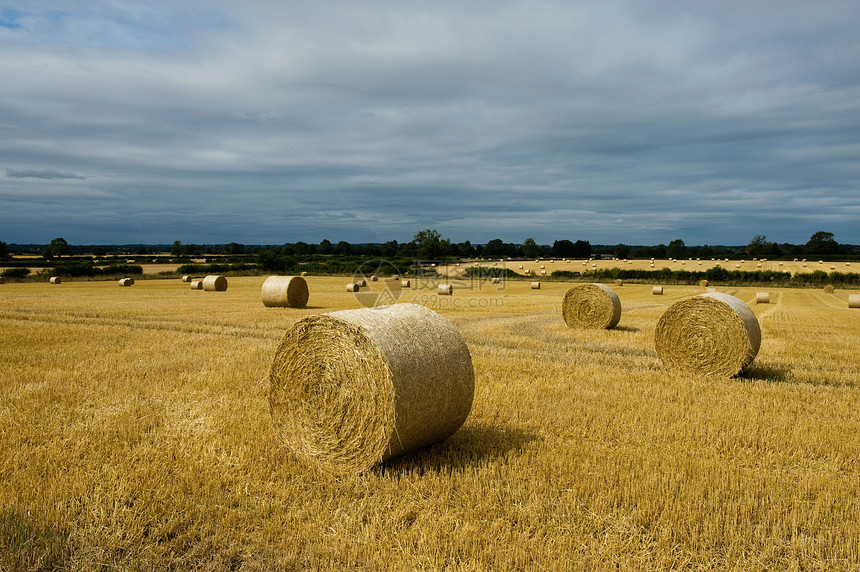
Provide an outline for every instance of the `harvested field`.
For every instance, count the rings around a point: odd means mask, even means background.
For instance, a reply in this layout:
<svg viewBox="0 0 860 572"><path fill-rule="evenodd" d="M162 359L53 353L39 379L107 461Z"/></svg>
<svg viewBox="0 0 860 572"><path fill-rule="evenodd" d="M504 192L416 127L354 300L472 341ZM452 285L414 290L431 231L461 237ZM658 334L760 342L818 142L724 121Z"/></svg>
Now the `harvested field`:
<svg viewBox="0 0 860 572"><path fill-rule="evenodd" d="M363 307L357 296L344 291L344 278L309 277L312 307L272 310L260 305L261 277L230 277L230 289L215 296L193 291L179 280L139 280L133 288L117 288L116 282L6 283L0 294L0 511L0 569L121 570L182 569L553 570L576 569L855 569L860 555L860 365L856 351L860 312L847 306L851 290L770 289L770 304L755 304L756 288L716 289L744 300L762 325L761 349L743 377L711 379L663 368L654 349L657 319L676 301L703 292L701 287L674 286L653 297L650 284L626 284L617 290L623 315L616 329L570 330L558 312L570 283L546 281L535 291L527 280L502 283L455 281L453 296L436 296L436 284L388 290L386 300L419 303L438 311L462 333L472 357L475 376L474 403L465 424L447 440L387 462L359 476L333 478L307 469L281 444L270 413L266 379L280 341L296 320L315 314ZM383 293L391 281L368 282L367 292Z"/></svg>

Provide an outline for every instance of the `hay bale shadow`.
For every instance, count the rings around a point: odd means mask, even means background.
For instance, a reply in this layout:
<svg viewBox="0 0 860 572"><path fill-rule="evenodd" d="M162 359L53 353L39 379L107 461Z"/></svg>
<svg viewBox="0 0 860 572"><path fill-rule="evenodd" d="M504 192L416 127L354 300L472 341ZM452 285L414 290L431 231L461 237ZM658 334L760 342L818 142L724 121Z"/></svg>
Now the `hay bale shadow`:
<svg viewBox="0 0 860 572"><path fill-rule="evenodd" d="M394 459L377 466L374 470L380 476L395 475L405 472L416 472L422 475L429 472L447 472L477 466L503 457L508 453L518 451L526 444L537 439L537 435L519 428L504 428L483 424L470 424L464 426L448 439Z"/></svg>
<svg viewBox="0 0 860 572"><path fill-rule="evenodd" d="M791 369L790 365L778 364L760 364L754 362L738 376L739 378L753 380L753 379L774 382L785 382L794 381L791 374Z"/></svg>

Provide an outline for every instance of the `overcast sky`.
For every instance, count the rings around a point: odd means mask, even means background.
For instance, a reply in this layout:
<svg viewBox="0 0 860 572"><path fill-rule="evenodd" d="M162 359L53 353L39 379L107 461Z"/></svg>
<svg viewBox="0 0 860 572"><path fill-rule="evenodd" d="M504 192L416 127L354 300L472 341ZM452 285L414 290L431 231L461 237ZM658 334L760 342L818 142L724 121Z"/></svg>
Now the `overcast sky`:
<svg viewBox="0 0 860 572"><path fill-rule="evenodd" d="M839 243L860 243L860 11L855 0L694 2L645 0L423 2L149 1L116 0L0 2L0 241L45 243L60 236L73 244L172 243L244 243L409 241L419 229L433 228L456 242L588 240L594 244L658 244L681 238L688 244L746 244L759 233L776 242L805 243L815 231L832 231Z"/></svg>

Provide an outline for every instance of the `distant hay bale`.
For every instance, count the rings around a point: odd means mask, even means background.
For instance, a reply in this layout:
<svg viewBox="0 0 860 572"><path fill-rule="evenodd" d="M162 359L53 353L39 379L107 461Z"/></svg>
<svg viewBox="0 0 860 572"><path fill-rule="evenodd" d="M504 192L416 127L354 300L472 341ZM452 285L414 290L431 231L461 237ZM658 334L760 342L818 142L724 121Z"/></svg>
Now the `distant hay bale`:
<svg viewBox="0 0 860 572"><path fill-rule="evenodd" d="M371 277L371 281L375 282L378 281L378 276L376 275L372 275Z"/></svg>
<svg viewBox="0 0 860 572"><path fill-rule="evenodd" d="M712 376L735 376L751 364L759 351L761 340L761 330L757 319L749 307L736 297L721 293L706 293L675 302L663 314L659 320L655 332L655 345L658 356L666 367Z"/></svg>
<svg viewBox="0 0 860 572"><path fill-rule="evenodd" d="M119 280L119 286L124 287L128 287L133 285L134 283L134 279L132 278L123 278Z"/></svg>
<svg viewBox="0 0 860 572"><path fill-rule="evenodd" d="M617 286L623 286L623 280L621 279L617 279L614 281L614 285Z"/></svg>
<svg viewBox="0 0 860 572"><path fill-rule="evenodd" d="M652 289L652 295L663 295L663 287L661 286L653 286Z"/></svg>
<svg viewBox="0 0 860 572"><path fill-rule="evenodd" d="M500 284L501 281L499 277L493 277L491 282L493 283L491 284Z"/></svg>
<svg viewBox="0 0 860 572"><path fill-rule="evenodd" d="M531 285L531 289L540 289L541 287L541 283L539 282L532 282Z"/></svg>
<svg viewBox="0 0 860 572"><path fill-rule="evenodd" d="M188 275L183 275L181 280L185 283L190 283L192 280L192 276Z"/></svg>
<svg viewBox="0 0 860 572"><path fill-rule="evenodd" d="M518 269L522 269L525 267L522 265L518 265Z"/></svg>
<svg viewBox="0 0 860 572"><path fill-rule="evenodd" d="M834 292L834 288L832 285L828 284L829 285L825 285L823 289L825 293L831 294Z"/></svg>
<svg viewBox="0 0 860 572"><path fill-rule="evenodd" d="M308 275L307 271L302 271L300 274L301 277L306 277Z"/></svg>
<svg viewBox="0 0 860 572"><path fill-rule="evenodd" d="M850 294L848 300L848 307L851 308L860 308L860 295L856 294Z"/></svg>
<svg viewBox="0 0 860 572"><path fill-rule="evenodd" d="M709 283L708 280L704 279L699 281L699 286L702 287L707 287Z"/></svg>
<svg viewBox="0 0 860 572"><path fill-rule="evenodd" d="M270 276L264 281L261 291L262 300L265 307L279 307L304 308L307 304L309 293L306 280L304 278L295 276Z"/></svg>
<svg viewBox="0 0 860 572"><path fill-rule="evenodd" d="M54 276L49 278L49 283L52 284L61 284L61 278L58 276Z"/></svg>
<svg viewBox="0 0 860 572"><path fill-rule="evenodd" d="M367 281L364 279L360 279L355 282L356 285L362 288L366 288L367 286Z"/></svg>
<svg viewBox="0 0 860 572"><path fill-rule="evenodd" d="M540 274L545 276L546 274L546 270L542 270L541 272L542 273Z"/></svg>
<svg viewBox="0 0 860 572"><path fill-rule="evenodd" d="M621 303L616 293L610 288L602 284L579 284L569 289L564 296L562 303L562 315L565 322L570 328L590 328L609 329L618 324L621 314Z"/></svg>
<svg viewBox="0 0 860 572"><path fill-rule="evenodd" d="M275 427L288 448L305 464L329 474L352 474L364 472L381 462L448 438L462 426L471 411L475 387L472 360L463 338L454 326L438 313L416 304L395 305L341 311L304 318L291 327L275 353L269 376L269 406Z"/></svg>
<svg viewBox="0 0 860 572"><path fill-rule="evenodd" d="M770 304L770 297L769 292L757 292L755 300L756 300L756 304Z"/></svg>
<svg viewBox="0 0 860 572"><path fill-rule="evenodd" d="M398 274L393 274L392 277L393 280L400 280L400 275Z"/></svg>
<svg viewBox="0 0 860 572"><path fill-rule="evenodd" d="M401 283L401 288L409 288L411 287L411 283L410 280L402 280Z"/></svg>
<svg viewBox="0 0 860 572"><path fill-rule="evenodd" d="M193 280L190 284L190 288L193 290L203 290L203 284L202 280Z"/></svg>
<svg viewBox="0 0 860 572"><path fill-rule="evenodd" d="M209 275L203 278L203 290L208 291L226 291L228 286L227 280L224 276Z"/></svg>
<svg viewBox="0 0 860 572"><path fill-rule="evenodd" d="M437 288L437 295L452 295L453 291L453 285L449 284L439 284Z"/></svg>
<svg viewBox="0 0 860 572"><path fill-rule="evenodd" d="M540 268L541 269L545 269L545 265L540 265L539 269Z"/></svg>
<svg viewBox="0 0 860 572"><path fill-rule="evenodd" d="M346 287L346 291L349 292L359 292L360 290L360 286L356 283L347 283Z"/></svg>

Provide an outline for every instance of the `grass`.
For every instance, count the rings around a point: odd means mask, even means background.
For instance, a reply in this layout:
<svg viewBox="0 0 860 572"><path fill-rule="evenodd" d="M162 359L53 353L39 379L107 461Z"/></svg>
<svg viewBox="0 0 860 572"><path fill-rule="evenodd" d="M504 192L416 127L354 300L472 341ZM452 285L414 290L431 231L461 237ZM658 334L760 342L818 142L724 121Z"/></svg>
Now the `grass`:
<svg viewBox="0 0 860 572"><path fill-rule="evenodd" d="M860 366L855 353L860 311L847 309L847 293L771 288L771 304L754 305L756 288L724 289L749 303L763 327L763 344L757 360L743 379L708 379L664 371L653 349L653 330L662 312L674 301L705 289L667 286L663 297L652 296L649 284L618 287L624 313L616 329L575 331L564 326L559 305L567 284L549 281L533 292L526 281L494 285L454 281L454 297L435 297L435 283L414 280L398 301L419 301L441 312L465 335L476 371L476 403L464 427L447 441L389 462L365 475L337 480L305 470L278 441L269 414L264 380L283 331L304 315L360 306L344 289L345 278L309 277L309 309L264 308L259 294L264 277L230 278L228 292L193 291L177 280L139 280L129 289L112 283L4 284L0 294L0 569L119 570L250 570L326 568L375 570L670 569L855 569L860 559Z"/></svg>

